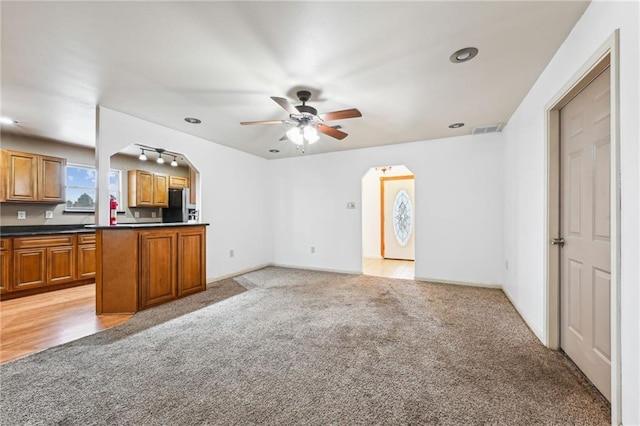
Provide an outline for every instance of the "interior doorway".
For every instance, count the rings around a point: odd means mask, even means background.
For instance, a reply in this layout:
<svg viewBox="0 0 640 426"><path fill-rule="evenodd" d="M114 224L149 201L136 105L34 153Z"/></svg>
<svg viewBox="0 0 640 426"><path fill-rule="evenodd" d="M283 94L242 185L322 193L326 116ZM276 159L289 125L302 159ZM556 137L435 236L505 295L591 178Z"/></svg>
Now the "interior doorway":
<svg viewBox="0 0 640 426"><path fill-rule="evenodd" d="M415 275L415 176L405 165L389 165L373 167L366 172L362 179L362 220L363 274L368 275L407 279L414 279Z"/></svg>

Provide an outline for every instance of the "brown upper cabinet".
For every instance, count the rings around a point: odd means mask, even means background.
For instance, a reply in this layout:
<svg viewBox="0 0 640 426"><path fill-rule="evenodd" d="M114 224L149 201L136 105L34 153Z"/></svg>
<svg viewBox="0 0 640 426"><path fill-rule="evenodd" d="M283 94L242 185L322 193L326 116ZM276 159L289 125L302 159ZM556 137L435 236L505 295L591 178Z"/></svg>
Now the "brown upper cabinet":
<svg viewBox="0 0 640 426"><path fill-rule="evenodd" d="M0 201L13 202L34 202L56 204L65 202L66 159L23 152L7 150L1 150L0 172L3 182L0 192Z"/></svg>
<svg viewBox="0 0 640 426"><path fill-rule="evenodd" d="M169 176L169 188L177 188L181 189L185 188L189 188L189 179L188 177L180 176Z"/></svg>
<svg viewBox="0 0 640 426"><path fill-rule="evenodd" d="M169 177L168 175L139 170L128 170L128 203L129 207L168 207L168 199Z"/></svg>

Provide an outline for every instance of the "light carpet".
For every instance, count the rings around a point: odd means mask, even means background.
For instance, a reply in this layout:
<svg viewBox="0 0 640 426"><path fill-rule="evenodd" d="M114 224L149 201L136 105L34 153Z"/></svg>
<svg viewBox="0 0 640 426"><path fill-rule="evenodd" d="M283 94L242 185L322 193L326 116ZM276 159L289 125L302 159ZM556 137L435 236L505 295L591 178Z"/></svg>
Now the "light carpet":
<svg viewBox="0 0 640 426"><path fill-rule="evenodd" d="M51 424L72 425L201 425L240 425L261 424L284 425L371 425L423 424L444 425L489 424L520 425L592 425L609 424L609 405L561 353L545 349L528 329L500 290L485 289L373 277L271 267L219 282L206 292L136 314L127 324L0 366L1 425ZM228 298L212 297L218 285L229 289L229 295L238 293L236 281L249 290Z"/></svg>

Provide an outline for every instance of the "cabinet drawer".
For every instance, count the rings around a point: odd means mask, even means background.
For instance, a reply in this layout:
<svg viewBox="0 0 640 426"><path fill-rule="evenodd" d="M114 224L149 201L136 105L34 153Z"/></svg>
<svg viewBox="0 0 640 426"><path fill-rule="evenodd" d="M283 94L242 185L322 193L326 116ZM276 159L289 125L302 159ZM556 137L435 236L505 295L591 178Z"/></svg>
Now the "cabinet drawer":
<svg viewBox="0 0 640 426"><path fill-rule="evenodd" d="M25 237L14 238L14 249L30 248L55 246L70 245L74 244L74 239L75 235L67 235L63 236L55 235L49 236Z"/></svg>
<svg viewBox="0 0 640 426"><path fill-rule="evenodd" d="M93 244L96 242L96 238L95 233L91 233L83 234L81 233L77 235L78 239L78 244Z"/></svg>
<svg viewBox="0 0 640 426"><path fill-rule="evenodd" d="M0 250L10 250L11 248L11 239L7 239L9 238L5 239L0 239Z"/></svg>

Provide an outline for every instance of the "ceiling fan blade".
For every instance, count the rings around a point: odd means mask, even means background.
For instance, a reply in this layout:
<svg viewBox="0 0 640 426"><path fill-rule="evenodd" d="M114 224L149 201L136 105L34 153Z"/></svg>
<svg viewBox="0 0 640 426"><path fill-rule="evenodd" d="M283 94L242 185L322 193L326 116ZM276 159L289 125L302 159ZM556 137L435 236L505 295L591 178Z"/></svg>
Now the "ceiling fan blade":
<svg viewBox="0 0 640 426"><path fill-rule="evenodd" d="M271 98L290 114L298 114L300 113L287 99L283 98L275 97L271 97Z"/></svg>
<svg viewBox="0 0 640 426"><path fill-rule="evenodd" d="M355 108L350 109L324 113L319 115L320 118L325 121L337 120L341 119L354 118L361 117L362 115L360 111Z"/></svg>
<svg viewBox="0 0 640 426"><path fill-rule="evenodd" d="M254 121L242 122L239 124L244 125L253 125L272 124L285 124L290 122L287 120L265 120L263 121Z"/></svg>
<svg viewBox="0 0 640 426"><path fill-rule="evenodd" d="M344 139L348 134L332 127L322 124L317 125L317 130L327 135L340 140Z"/></svg>

